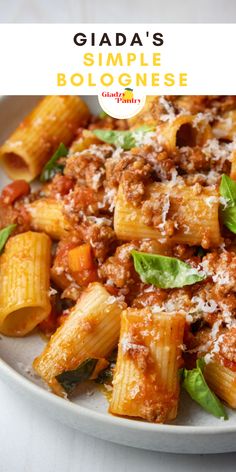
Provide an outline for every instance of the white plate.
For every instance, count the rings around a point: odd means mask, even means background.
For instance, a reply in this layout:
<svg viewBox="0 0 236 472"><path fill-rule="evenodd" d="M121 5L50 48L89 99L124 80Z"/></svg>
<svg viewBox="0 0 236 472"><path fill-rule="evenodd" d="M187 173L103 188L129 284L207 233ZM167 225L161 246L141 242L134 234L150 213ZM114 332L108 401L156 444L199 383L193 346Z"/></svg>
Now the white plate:
<svg viewBox="0 0 236 472"><path fill-rule="evenodd" d="M67 401L58 397L47 391L45 385L34 375L31 367L33 359L41 352L44 343L38 334L32 334L22 339L9 338L1 336L0 341L0 376L26 397L28 401L33 402L36 408L41 407L45 413L77 429L100 438L126 445L153 450L180 453L215 453L236 451L236 413L229 409L229 421L221 422L203 411L183 394L181 401L178 418L173 425L158 425L127 419L115 417L107 414L107 401L101 393L94 387L84 385L78 395L71 401ZM0 100L0 141L2 142L15 127L21 119L34 105L38 99L37 97L7 97ZM89 97L87 101L94 112L98 109L97 98ZM8 181L0 170L0 187Z"/></svg>

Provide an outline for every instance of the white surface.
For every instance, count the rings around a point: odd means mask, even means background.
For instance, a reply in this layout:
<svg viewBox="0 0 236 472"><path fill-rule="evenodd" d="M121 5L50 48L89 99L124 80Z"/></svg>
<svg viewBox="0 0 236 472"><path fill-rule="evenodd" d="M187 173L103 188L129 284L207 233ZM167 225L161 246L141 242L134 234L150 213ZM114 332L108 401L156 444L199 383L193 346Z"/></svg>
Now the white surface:
<svg viewBox="0 0 236 472"><path fill-rule="evenodd" d="M129 472L185 472L199 472L199 470L211 472L231 472L235 471L236 454L211 455L207 456L173 455L140 450L116 445L81 434L48 418L26 401L23 396L20 396L0 382L0 398L1 412L0 435L0 472Z"/></svg>
<svg viewBox="0 0 236 472"><path fill-rule="evenodd" d="M209 456L193 456L164 454L128 448L116 445L86 436L49 419L30 405L24 399L0 382L0 468L1 472L91 472L149 471L168 472L173 470L177 472L222 471L226 472L235 470L236 454L229 454ZM236 0L154 0L150 1L136 0L103 1L97 0L59 0L55 2L47 0L0 0L0 22L9 22L123 22L156 22L160 21L178 22L182 21L195 22L236 22Z"/></svg>
<svg viewBox="0 0 236 472"><path fill-rule="evenodd" d="M0 22L7 22L78 22L129 22L133 23L138 22L148 23L169 22L229 22L233 23L236 19L236 5L235 0L65 0L0 0Z"/></svg>

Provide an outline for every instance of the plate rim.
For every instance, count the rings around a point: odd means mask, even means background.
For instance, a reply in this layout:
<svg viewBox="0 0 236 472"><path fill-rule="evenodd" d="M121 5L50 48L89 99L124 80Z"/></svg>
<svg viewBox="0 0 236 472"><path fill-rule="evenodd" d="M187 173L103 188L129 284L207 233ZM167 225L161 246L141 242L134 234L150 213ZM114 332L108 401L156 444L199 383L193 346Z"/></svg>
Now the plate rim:
<svg viewBox="0 0 236 472"><path fill-rule="evenodd" d="M60 397L45 389L28 379L18 372L6 362L2 359L0 359L0 372L7 378L27 390L28 392L33 394L34 398L42 399L50 404L60 407L65 412L69 410L70 412L82 417L88 417L101 424L109 424L113 426L118 426L122 428L135 431L136 429L148 433L158 433L163 432L175 435L176 433L181 435L188 434L195 435L210 434L219 435L223 433L236 433L236 425L227 425L223 420L221 426L202 425L198 426L169 424L164 424L150 423L130 418L126 418L102 413L88 408Z"/></svg>

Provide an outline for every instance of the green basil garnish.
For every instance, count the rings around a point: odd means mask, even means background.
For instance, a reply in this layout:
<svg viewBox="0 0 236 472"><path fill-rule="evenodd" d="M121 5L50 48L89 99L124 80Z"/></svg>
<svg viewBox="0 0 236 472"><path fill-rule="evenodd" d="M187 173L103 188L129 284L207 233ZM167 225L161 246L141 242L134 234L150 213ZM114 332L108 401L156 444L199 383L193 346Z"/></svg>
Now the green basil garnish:
<svg viewBox="0 0 236 472"><path fill-rule="evenodd" d="M126 130L122 131L116 130L101 129L97 129L93 130L93 132L97 138L101 139L100 140L113 145L116 147L120 147L126 150L130 150L130 149L139 145L145 135L146 134L154 131L154 128L147 125L144 125L140 127L133 130Z"/></svg>
<svg viewBox="0 0 236 472"><path fill-rule="evenodd" d="M131 253L133 257L135 270L140 276L141 280L145 283L152 284L160 288L180 288L186 285L191 285L201 281L206 278L206 275L201 273L186 263L176 258L159 255L140 252L136 251L132 251Z"/></svg>
<svg viewBox="0 0 236 472"><path fill-rule="evenodd" d="M104 119L105 118L108 116L110 116L103 110L102 109L98 116L100 119Z"/></svg>
<svg viewBox="0 0 236 472"><path fill-rule="evenodd" d="M0 252L2 251L8 239L14 230L17 226L15 223L4 228L0 231Z"/></svg>
<svg viewBox="0 0 236 472"><path fill-rule="evenodd" d="M113 378L113 370L110 365L105 369L101 371L95 381L96 383L101 384L109 384L112 382Z"/></svg>
<svg viewBox="0 0 236 472"><path fill-rule="evenodd" d="M98 376L95 381L96 383L101 384L111 384L113 379L113 375L117 358L117 349L115 349L109 356L107 360L108 360L109 364L105 369L99 372Z"/></svg>
<svg viewBox="0 0 236 472"><path fill-rule="evenodd" d="M196 368L191 370L183 369L182 374L183 381L182 385L189 394L191 398L199 404L204 410L218 418L226 420L228 419L228 416L223 405L216 395L212 391L207 384L202 373L205 363L204 359L198 359Z"/></svg>
<svg viewBox="0 0 236 472"><path fill-rule="evenodd" d="M197 253L196 255L202 259L206 254L208 252L205 250L200 246L197 248Z"/></svg>
<svg viewBox="0 0 236 472"><path fill-rule="evenodd" d="M236 233L236 182L226 175L224 173L221 180L220 189L220 194L225 200L225 205L221 205L221 214L223 223L231 232Z"/></svg>
<svg viewBox="0 0 236 472"><path fill-rule="evenodd" d="M91 376L95 368L98 361L98 359L88 358L75 369L69 371L65 371L55 377L56 379L68 394L71 394L77 385L82 382L89 379Z"/></svg>
<svg viewBox="0 0 236 472"><path fill-rule="evenodd" d="M51 158L46 164L43 169L41 174L40 179L41 182L45 182L51 180L57 173L61 173L64 169L64 165L58 162L61 157L66 157L68 153L68 149L66 147L62 142Z"/></svg>

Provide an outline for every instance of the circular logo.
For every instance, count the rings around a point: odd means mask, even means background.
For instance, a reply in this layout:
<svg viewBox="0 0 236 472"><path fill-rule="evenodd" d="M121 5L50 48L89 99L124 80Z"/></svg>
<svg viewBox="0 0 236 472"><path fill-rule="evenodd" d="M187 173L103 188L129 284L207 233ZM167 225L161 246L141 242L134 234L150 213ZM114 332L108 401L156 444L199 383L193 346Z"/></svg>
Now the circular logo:
<svg viewBox="0 0 236 472"><path fill-rule="evenodd" d="M121 90L107 91L101 91L98 96L99 103L102 109L109 115L114 118L121 119L126 119L130 118L134 116L141 111L145 104L146 96L139 92L137 92L131 88L127 87Z"/></svg>

